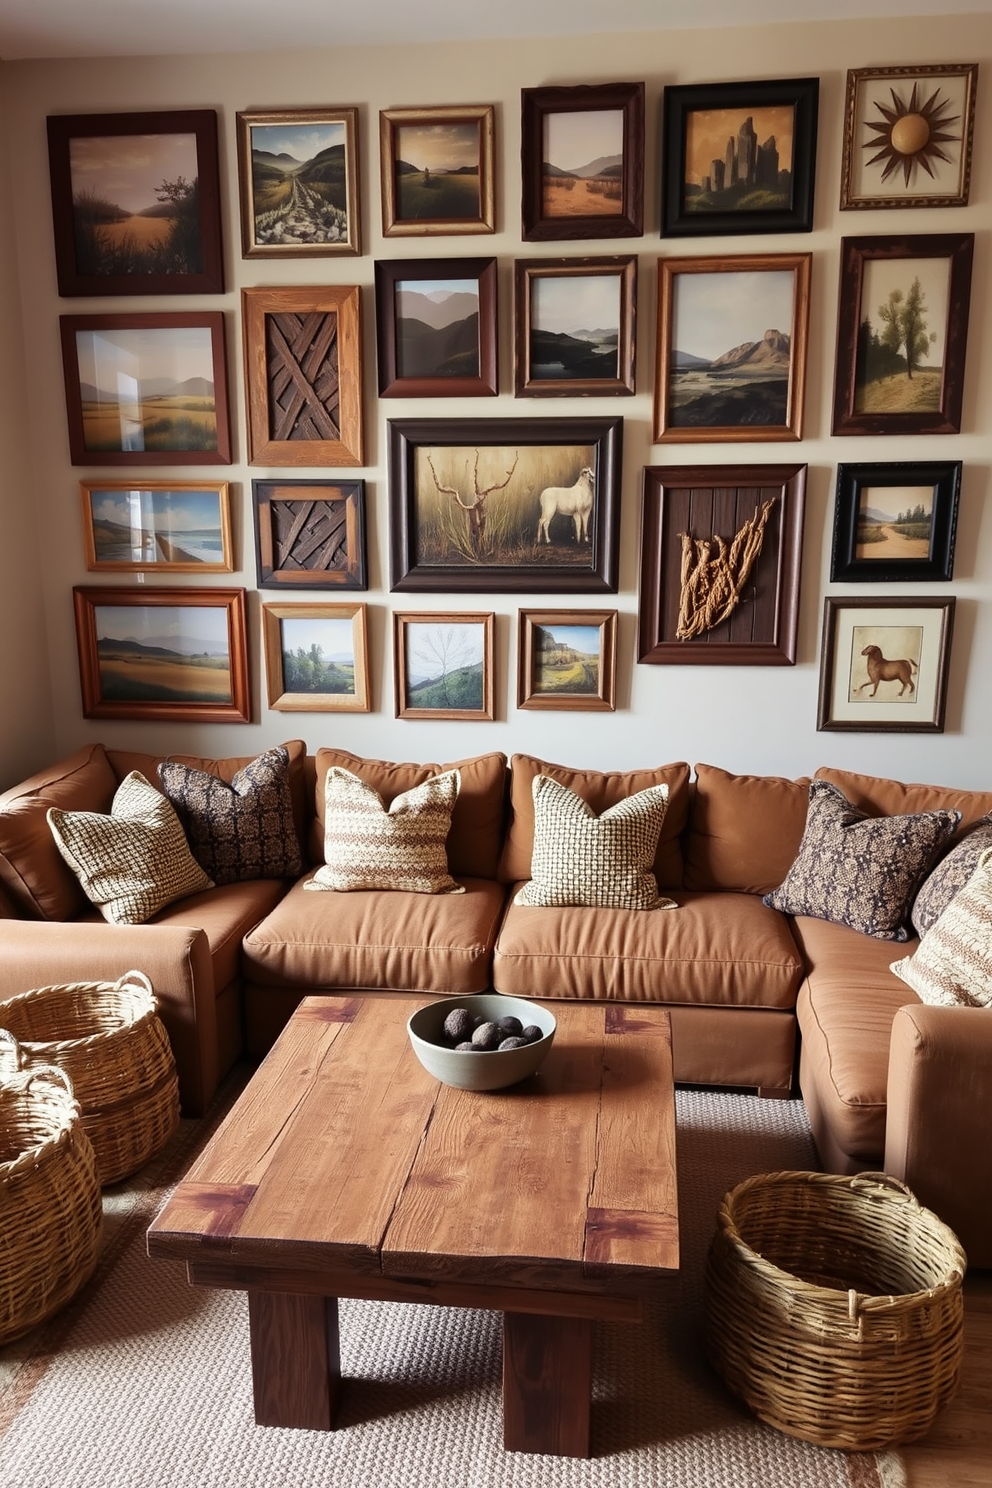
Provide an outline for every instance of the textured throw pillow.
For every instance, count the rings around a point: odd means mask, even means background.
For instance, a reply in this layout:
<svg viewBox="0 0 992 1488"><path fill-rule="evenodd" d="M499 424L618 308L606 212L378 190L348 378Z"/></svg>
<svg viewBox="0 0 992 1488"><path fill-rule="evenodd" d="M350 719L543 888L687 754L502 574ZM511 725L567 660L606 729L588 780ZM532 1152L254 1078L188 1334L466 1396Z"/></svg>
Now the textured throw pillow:
<svg viewBox="0 0 992 1488"><path fill-rule="evenodd" d="M116 924L141 924L170 902L213 887L211 880L192 857L181 824L171 803L136 770L123 779L113 798L110 815L50 808L46 816L58 849L77 876L88 898L96 905L107 920Z"/></svg>
<svg viewBox="0 0 992 1488"><path fill-rule="evenodd" d="M460 783L459 771L454 770L435 775L393 799L387 811L376 789L349 771L336 766L328 769L325 785L325 863L306 884L305 889L347 891L379 889L429 894L466 892L449 874L446 843Z"/></svg>
<svg viewBox="0 0 992 1488"><path fill-rule="evenodd" d="M922 936L933 926L954 897L969 880L983 852L992 846L992 813L968 829L951 851L941 858L920 887L912 908L911 921L918 934Z"/></svg>
<svg viewBox="0 0 992 1488"><path fill-rule="evenodd" d="M281 745L258 756L235 774L230 784L214 775L171 760L159 764L158 773L164 792L175 807L196 860L217 884L256 879L295 877L302 871L302 860L294 821L287 750Z"/></svg>
<svg viewBox="0 0 992 1488"><path fill-rule="evenodd" d="M806 915L849 926L877 939L905 940L908 934L904 926L915 891L938 851L957 826L961 814L949 809L902 816L872 817L852 806L837 787L821 779L810 785L807 823L797 857L781 886L764 897L764 904L788 914Z"/></svg>
<svg viewBox="0 0 992 1488"><path fill-rule="evenodd" d="M553 778L539 774L533 782L534 836L530 879L519 891L514 902L521 905L542 906L576 905L632 909L675 908L672 900L660 899L652 867L668 802L668 785L661 784L647 788L615 804L599 816L579 795Z"/></svg>
<svg viewBox="0 0 992 1488"><path fill-rule="evenodd" d="M925 1004L992 1008L992 849L986 849L981 855L972 875L921 940L914 954L892 964L891 969L914 990Z"/></svg>

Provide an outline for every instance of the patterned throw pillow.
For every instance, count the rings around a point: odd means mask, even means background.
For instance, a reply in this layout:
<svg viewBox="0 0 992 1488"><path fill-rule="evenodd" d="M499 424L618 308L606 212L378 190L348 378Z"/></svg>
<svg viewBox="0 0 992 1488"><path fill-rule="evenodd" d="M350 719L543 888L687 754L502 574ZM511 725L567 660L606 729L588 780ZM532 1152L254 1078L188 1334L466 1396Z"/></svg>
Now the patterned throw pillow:
<svg viewBox="0 0 992 1488"><path fill-rule="evenodd" d="M673 901L660 898L652 868L668 803L668 785L651 786L613 805L598 816L579 795L550 776L538 775L533 781L534 835L530 880L516 893L516 904L538 906L576 905L632 909L675 908Z"/></svg>
<svg viewBox="0 0 992 1488"><path fill-rule="evenodd" d="M88 898L98 906L105 919L116 924L141 924L171 902L213 887L212 881L192 857L180 822L170 802L136 770L125 777L114 795L110 815L49 808L47 819L60 853L76 874Z"/></svg>
<svg viewBox="0 0 992 1488"><path fill-rule="evenodd" d="M806 915L849 926L875 938L900 941L908 938L904 925L914 893L940 847L954 831L961 813L949 810L875 818L854 807L836 786L824 780L814 780L810 787L807 823L797 857L781 886L763 897L764 904L788 914Z"/></svg>
<svg viewBox="0 0 992 1488"><path fill-rule="evenodd" d="M980 820L967 830L957 845L938 862L920 887L913 905L911 917L912 923L918 934L922 936L934 925L953 898L969 880L983 851L992 846L992 813Z"/></svg>
<svg viewBox="0 0 992 1488"><path fill-rule="evenodd" d="M309 890L353 891L379 889L429 894L466 892L449 874L446 846L452 814L461 781L458 770L446 771L395 797L387 810L374 787L343 768L333 766L328 770L325 785L325 863L304 887Z"/></svg>
<svg viewBox="0 0 992 1488"><path fill-rule="evenodd" d="M238 771L229 784L215 775L170 760L159 763L158 772L163 789L177 811L195 858L217 884L256 879L296 877L303 867L293 814L287 750L281 745L262 754Z"/></svg>
<svg viewBox="0 0 992 1488"><path fill-rule="evenodd" d="M981 854L974 872L922 939L914 954L892 964L890 969L910 986L924 1003L935 1005L992 1007L992 848Z"/></svg>

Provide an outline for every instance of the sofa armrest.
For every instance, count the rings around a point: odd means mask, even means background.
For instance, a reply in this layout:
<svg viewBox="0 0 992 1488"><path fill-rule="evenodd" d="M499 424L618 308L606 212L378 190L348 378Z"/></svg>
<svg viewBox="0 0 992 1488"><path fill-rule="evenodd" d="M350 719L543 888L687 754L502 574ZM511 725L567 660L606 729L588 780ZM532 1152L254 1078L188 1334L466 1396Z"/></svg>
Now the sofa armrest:
<svg viewBox="0 0 992 1488"><path fill-rule="evenodd" d="M992 1268L992 1151L988 1136L988 1114L992 1077L992 1010L912 1004L898 1009L892 1025L887 1094L885 1171L905 1181L923 1204L932 1209L957 1233L972 1266Z"/></svg>
<svg viewBox="0 0 992 1488"><path fill-rule="evenodd" d="M132 968L145 972L152 984L177 1063L181 1104L184 1116L202 1115L219 1079L215 993L212 963L206 933L194 927L175 925L116 926L104 923L0 920L0 1000L32 988L84 981L113 981Z"/></svg>

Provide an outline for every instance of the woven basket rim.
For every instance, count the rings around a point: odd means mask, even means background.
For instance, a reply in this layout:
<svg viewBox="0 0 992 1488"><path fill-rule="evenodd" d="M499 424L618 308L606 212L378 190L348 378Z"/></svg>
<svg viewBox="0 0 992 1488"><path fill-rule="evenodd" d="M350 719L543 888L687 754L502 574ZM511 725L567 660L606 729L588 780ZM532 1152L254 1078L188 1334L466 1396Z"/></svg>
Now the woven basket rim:
<svg viewBox="0 0 992 1488"><path fill-rule="evenodd" d="M4 1027L4 1019L8 1009L24 1007L56 994L69 994L88 991L105 996L112 993L133 993L148 1003L137 1016L122 1022L118 1026L70 1038L54 1039L24 1039L10 1030L6 1030L22 1049L33 1056L42 1055L51 1058L99 1046L141 1028L152 1018L157 1016L157 1001L150 981L144 973L132 970L122 975L116 982L102 981L80 981L55 984L18 993L0 1002L0 1028Z"/></svg>
<svg viewBox="0 0 992 1488"><path fill-rule="evenodd" d="M0 1081L0 1105L7 1095L21 1097L29 1096L31 1086L37 1081L48 1082L49 1088L43 1103L61 1122L56 1130L48 1133L30 1145L23 1147L17 1156L0 1162L0 1190L12 1179L23 1172L36 1167L49 1153L70 1139L74 1130L81 1122L81 1110L73 1092L71 1080L58 1065L47 1065L16 1072Z"/></svg>

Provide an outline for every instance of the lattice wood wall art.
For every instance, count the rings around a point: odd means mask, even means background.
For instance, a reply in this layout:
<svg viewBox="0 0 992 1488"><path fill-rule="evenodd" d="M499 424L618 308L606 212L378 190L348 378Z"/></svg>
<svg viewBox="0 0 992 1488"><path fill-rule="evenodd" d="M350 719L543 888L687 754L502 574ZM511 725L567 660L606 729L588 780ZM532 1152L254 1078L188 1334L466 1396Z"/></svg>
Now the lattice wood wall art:
<svg viewBox="0 0 992 1488"><path fill-rule="evenodd" d="M359 286L331 286L314 287L250 288L242 290L245 375L247 389L250 463L298 466L357 466L363 464L360 298Z"/></svg>
<svg viewBox="0 0 992 1488"><path fill-rule="evenodd" d="M292 588L367 589L363 481L330 482L301 480L279 481L256 480L252 482L254 503L257 575L259 587Z"/></svg>

